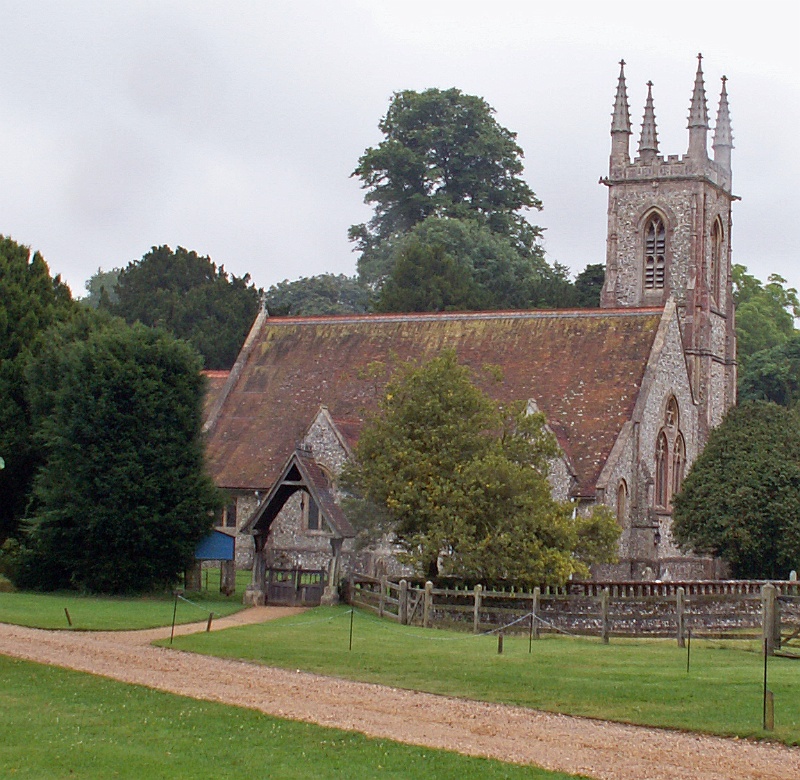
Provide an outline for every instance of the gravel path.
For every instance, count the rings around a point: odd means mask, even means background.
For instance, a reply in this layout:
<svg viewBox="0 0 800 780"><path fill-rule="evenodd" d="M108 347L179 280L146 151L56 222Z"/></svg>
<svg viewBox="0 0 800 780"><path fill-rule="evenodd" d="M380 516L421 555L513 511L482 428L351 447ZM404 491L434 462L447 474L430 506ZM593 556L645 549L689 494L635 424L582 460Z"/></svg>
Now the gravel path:
<svg viewBox="0 0 800 780"><path fill-rule="evenodd" d="M371 736L525 764L607 780L798 780L800 776L800 750L772 744L708 737L551 714L510 706L481 703L202 656L148 645L153 639L169 636L169 628L130 632L87 632L47 631L0 624L0 654L60 666L200 699L247 707L270 715L362 732ZM215 629L265 620L299 611L268 607L251 609L215 622ZM176 634L205 630L205 623L176 627Z"/></svg>

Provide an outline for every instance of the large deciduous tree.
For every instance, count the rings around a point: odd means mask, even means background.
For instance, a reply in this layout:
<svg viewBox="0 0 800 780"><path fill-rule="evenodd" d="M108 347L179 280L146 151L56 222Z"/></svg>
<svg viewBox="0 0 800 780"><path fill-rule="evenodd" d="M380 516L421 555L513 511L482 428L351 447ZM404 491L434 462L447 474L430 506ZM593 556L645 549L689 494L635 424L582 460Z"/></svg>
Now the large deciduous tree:
<svg viewBox="0 0 800 780"><path fill-rule="evenodd" d="M258 311L260 291L251 284L249 275L239 278L216 266L211 259L180 247L173 251L165 245L153 248L139 260L131 263L120 272L115 290L119 300L115 303L109 302L108 309L131 324L138 321L146 325L164 327L176 336L190 342L203 356L205 369L226 369L232 366Z"/></svg>
<svg viewBox="0 0 800 780"><path fill-rule="evenodd" d="M457 88L447 90L429 89L422 92L407 90L395 93L386 115L378 125L385 138L377 147L366 149L354 173L367 191L364 201L375 206L375 214L368 224L352 226L351 235L363 252L396 233L403 233L430 216L477 219L495 232L510 238L519 249L530 252L540 231L526 220L521 212L528 208L541 208L540 202L522 177L522 151L516 142L516 135L496 122L493 109L480 97L464 94Z"/></svg>
<svg viewBox="0 0 800 780"><path fill-rule="evenodd" d="M523 407L502 408L473 383L469 370L459 365L454 352L445 352L423 365L401 364L382 393L379 413L362 431L355 452L356 460L345 473L345 481L362 502L379 507L380 532L391 530L411 563L429 577L442 573L483 581L562 582L573 573L587 574L589 562L613 560L618 527L609 513L600 511L590 518L573 518L570 506L554 502L547 479L548 461L558 451L553 437L545 430L542 414L527 414ZM363 523L370 513L359 511L351 515Z"/></svg>
<svg viewBox="0 0 800 780"><path fill-rule="evenodd" d="M745 578L786 578L791 570L800 568L800 422L795 412L764 401L745 403L730 410L722 424L711 432L707 445L692 467L679 494L675 497L673 532L677 541L683 548L718 556L729 562L734 576Z"/></svg>
<svg viewBox="0 0 800 780"><path fill-rule="evenodd" d="M53 278L43 257L37 252L31 256L30 249L0 235L0 454L6 465L0 473L0 543L16 532L19 519L24 511L37 461L36 450L32 440L28 405L25 395L24 369L28 361L41 347L41 335L54 323L72 316L76 309L69 290L57 276Z"/></svg>
<svg viewBox="0 0 800 780"><path fill-rule="evenodd" d="M52 336L45 351L28 367L28 384L36 435L45 456L35 480L24 552L17 575L21 585L50 589L67 588L110 593L141 591L172 584L192 559L195 543L210 529L218 495L204 469L200 432L203 382L199 357L190 346L163 331L86 312L71 325Z"/></svg>

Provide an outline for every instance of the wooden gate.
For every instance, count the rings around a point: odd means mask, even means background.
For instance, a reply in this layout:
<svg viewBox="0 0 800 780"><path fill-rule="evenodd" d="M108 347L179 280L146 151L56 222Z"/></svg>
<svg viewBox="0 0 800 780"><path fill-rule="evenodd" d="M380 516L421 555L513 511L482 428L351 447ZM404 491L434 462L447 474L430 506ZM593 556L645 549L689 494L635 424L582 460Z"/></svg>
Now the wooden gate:
<svg viewBox="0 0 800 780"><path fill-rule="evenodd" d="M326 581L327 574L325 570L285 569L269 568L267 572L267 603L276 605L319 606Z"/></svg>

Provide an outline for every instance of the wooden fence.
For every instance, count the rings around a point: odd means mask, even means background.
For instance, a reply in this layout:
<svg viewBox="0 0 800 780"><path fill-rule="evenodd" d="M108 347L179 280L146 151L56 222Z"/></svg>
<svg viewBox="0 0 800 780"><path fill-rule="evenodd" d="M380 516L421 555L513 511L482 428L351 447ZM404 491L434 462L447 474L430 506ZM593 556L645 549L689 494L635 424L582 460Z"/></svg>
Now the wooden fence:
<svg viewBox="0 0 800 780"><path fill-rule="evenodd" d="M699 638L764 638L770 651L790 642L800 643L800 582L722 581L653 583L631 582L572 582L562 587L534 588L532 592L484 590L479 584L471 589L434 588L432 583L419 584L355 575L349 581L349 600L351 604L374 611L380 616L407 625L468 630L476 633L496 631L530 634L535 638L547 632L600 637L607 642L612 637L673 637L681 647L688 635Z"/></svg>

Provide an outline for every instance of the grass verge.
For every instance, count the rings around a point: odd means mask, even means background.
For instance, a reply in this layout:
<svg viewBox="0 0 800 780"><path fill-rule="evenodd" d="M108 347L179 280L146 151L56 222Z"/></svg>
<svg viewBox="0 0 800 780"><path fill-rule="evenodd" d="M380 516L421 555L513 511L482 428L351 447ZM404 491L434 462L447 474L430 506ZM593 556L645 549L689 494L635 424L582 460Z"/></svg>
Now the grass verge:
<svg viewBox="0 0 800 780"><path fill-rule="evenodd" d="M567 780L572 776L370 738L359 734L273 718L249 710L185 698L61 669L0 657L0 709L3 713L3 748L0 752L0 776L19 778L145 778L149 780L191 778L284 778L291 780L351 778L471 780Z"/></svg>
<svg viewBox="0 0 800 780"><path fill-rule="evenodd" d="M68 610L73 630L129 630L171 625L175 600L171 595L131 598L122 598L82 596L67 592L47 594L24 592L0 593L0 622L46 629L70 629L65 610ZM231 614L242 609L241 599L234 596L227 598L221 595L189 594L185 595L192 603L178 599L176 622L181 623L197 622L207 619L209 612L214 612L215 617Z"/></svg>
<svg viewBox="0 0 800 780"><path fill-rule="evenodd" d="M354 613L352 652L349 648L350 618L348 607L323 608L268 623L176 638L174 647L205 654L245 659L265 664L465 698L497 702L616 721L742 737L771 738L793 745L800 744L800 661L778 658L769 659L769 686L775 696L775 732L762 731L763 659L755 644L691 642L690 672L686 671L687 653L670 640L614 640L608 645L589 639L550 637L533 642L530 655L528 637L505 637L503 655L497 654L497 638L401 626L360 611Z"/></svg>

